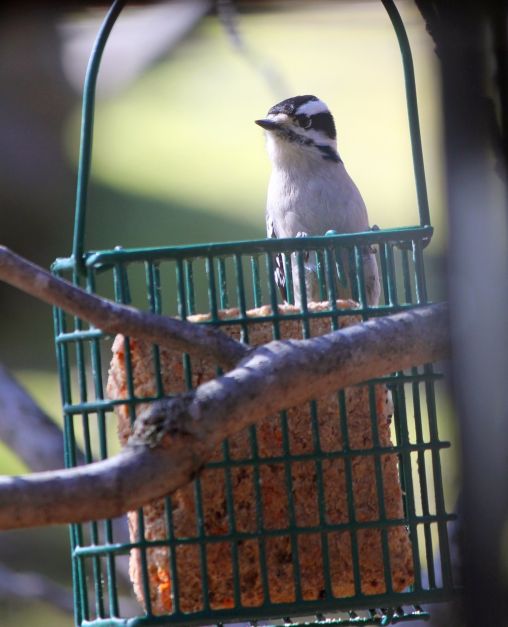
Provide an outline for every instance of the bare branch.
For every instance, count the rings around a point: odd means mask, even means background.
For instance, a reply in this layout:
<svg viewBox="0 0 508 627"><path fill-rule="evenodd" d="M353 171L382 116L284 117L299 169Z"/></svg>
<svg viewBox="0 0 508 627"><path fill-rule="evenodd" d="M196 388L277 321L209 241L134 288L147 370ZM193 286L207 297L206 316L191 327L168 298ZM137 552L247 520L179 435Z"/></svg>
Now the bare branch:
<svg viewBox="0 0 508 627"><path fill-rule="evenodd" d="M31 471L45 471L62 467L64 457L63 436L61 430L53 421L34 401L26 391L16 380L4 365L0 364L0 438L8 447L14 451ZM79 463L83 463L81 457Z"/></svg>
<svg viewBox="0 0 508 627"><path fill-rule="evenodd" d="M73 615L73 604L72 589L54 581L41 572L29 571L20 572L0 563L0 603L5 602L23 604L30 604L37 600L50 604L64 613ZM122 596L119 600L127 615L134 615L138 613L139 607L135 600L128 596ZM26 544L22 545L22 539L13 539L9 533L8 542L14 542L15 548L21 551L26 550ZM126 581L124 585L130 587L131 583L128 573L128 565L122 569L122 578ZM116 560L117 574L120 572L118 568L123 560Z"/></svg>
<svg viewBox="0 0 508 627"><path fill-rule="evenodd" d="M0 564L0 599L24 601L33 602L35 599L42 600L51 604L55 607L68 614L72 614L73 610L73 603L71 590L53 581L42 574L29 572L20 573Z"/></svg>
<svg viewBox="0 0 508 627"><path fill-rule="evenodd" d="M80 317L107 333L113 334L120 333L152 342L161 346L196 355L212 357L218 364L227 369L233 366L251 350L245 345L229 337L217 329L207 325L196 325L182 320L154 314L116 303L88 292L54 275L11 251L6 246L0 246L0 279L9 284L49 304L60 307L69 313Z"/></svg>
<svg viewBox="0 0 508 627"><path fill-rule="evenodd" d="M112 517L141 506L153 499L170 493L192 480L214 449L221 441L260 419L282 409L308 401L322 394L395 371L445 358L449 351L447 306L433 305L409 312L381 318L308 340L275 341L255 349L233 370L221 377L202 385L191 393L155 404L137 422L134 434L125 450L116 457L79 468L19 477L5 477L0 480L0 528L26 527Z"/></svg>
<svg viewBox="0 0 508 627"><path fill-rule="evenodd" d="M227 35L234 49L254 70L265 83L272 93L278 98L282 98L291 91L288 84L279 68L277 68L274 59L266 59L247 43L240 31L238 21L238 13L235 3L231 0L216 0L216 5L217 15L224 28Z"/></svg>

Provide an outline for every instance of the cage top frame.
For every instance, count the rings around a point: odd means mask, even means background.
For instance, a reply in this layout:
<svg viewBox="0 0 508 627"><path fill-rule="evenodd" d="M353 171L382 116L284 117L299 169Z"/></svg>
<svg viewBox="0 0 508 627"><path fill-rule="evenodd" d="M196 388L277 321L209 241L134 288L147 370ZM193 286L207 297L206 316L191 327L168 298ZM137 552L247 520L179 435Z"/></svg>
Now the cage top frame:
<svg viewBox="0 0 508 627"><path fill-rule="evenodd" d="M91 167L96 86L102 57L105 47L115 23L128 0L114 0L112 5L103 22L99 31L92 50L86 72L84 84L76 194L74 228L72 250L70 260L76 273L83 275L86 271L85 235L88 192ZM431 225L419 119L413 59L409 42L403 21L393 0L381 0L394 28L401 54L404 76L406 99L419 218L421 227L427 227Z"/></svg>

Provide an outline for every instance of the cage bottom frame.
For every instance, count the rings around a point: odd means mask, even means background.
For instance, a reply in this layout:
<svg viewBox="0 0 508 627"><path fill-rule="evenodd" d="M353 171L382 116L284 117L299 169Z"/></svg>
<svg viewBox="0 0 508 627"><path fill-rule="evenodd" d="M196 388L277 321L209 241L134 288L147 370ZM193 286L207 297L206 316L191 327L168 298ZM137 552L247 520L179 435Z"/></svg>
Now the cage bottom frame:
<svg viewBox="0 0 508 627"><path fill-rule="evenodd" d="M182 622L181 625L208 625L212 627L222 627L226 625L238 625L240 620L243 627L278 627L282 626L301 627L318 627L329 626L352 627L385 626L399 624L405 622L428 621L432 615L419 606L412 607L398 607L394 609L381 608L364 610L360 609L344 611L341 616L336 612L320 612L296 618L265 619L261 617L251 621L248 617L225 618L212 624L204 622L205 616L200 623L194 619L189 622ZM83 623L84 626L105 627L144 627L173 624L168 622L166 617L138 617L130 619L101 619Z"/></svg>

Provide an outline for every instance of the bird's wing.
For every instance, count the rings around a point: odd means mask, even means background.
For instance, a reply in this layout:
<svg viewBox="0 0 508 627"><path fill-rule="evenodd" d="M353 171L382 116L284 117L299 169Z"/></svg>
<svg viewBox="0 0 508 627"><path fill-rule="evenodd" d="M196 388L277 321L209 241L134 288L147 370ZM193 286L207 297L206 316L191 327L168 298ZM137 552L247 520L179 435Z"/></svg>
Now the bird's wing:
<svg viewBox="0 0 508 627"><path fill-rule="evenodd" d="M365 284L367 303L370 306L377 306L379 303L381 292L381 287L378 268L375 251L372 246L366 246L362 251L364 280Z"/></svg>
<svg viewBox="0 0 508 627"><path fill-rule="evenodd" d="M284 267L284 257L282 253L277 253L273 255L274 267L274 276L276 284L279 289L284 302L287 302L286 278ZM273 220L267 212L266 218L267 236L269 238L278 238L274 225Z"/></svg>

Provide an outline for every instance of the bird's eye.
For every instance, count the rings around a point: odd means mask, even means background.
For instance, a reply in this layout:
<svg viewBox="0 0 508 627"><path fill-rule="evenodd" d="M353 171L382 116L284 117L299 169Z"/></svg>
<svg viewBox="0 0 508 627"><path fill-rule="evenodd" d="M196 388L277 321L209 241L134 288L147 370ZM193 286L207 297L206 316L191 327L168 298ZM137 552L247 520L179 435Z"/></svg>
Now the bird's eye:
<svg viewBox="0 0 508 627"><path fill-rule="evenodd" d="M298 123L302 128L307 129L311 127L312 125L312 119L308 116L304 114L296 115L296 119Z"/></svg>

